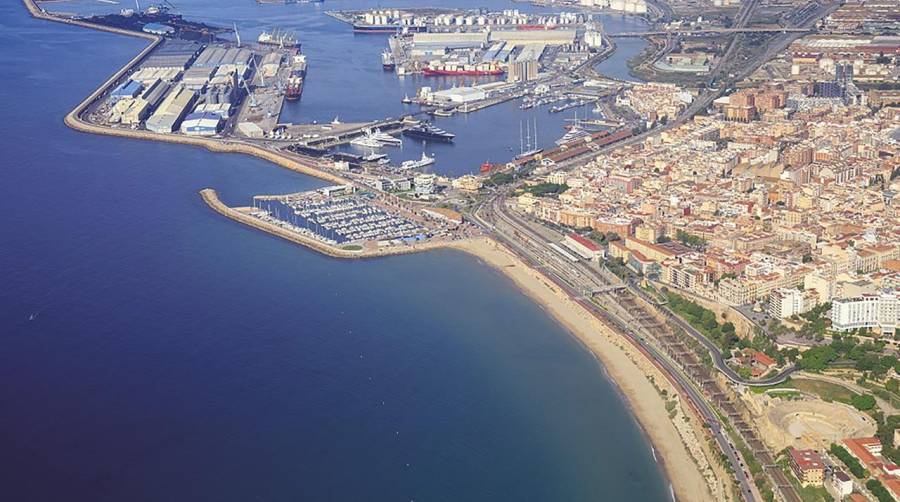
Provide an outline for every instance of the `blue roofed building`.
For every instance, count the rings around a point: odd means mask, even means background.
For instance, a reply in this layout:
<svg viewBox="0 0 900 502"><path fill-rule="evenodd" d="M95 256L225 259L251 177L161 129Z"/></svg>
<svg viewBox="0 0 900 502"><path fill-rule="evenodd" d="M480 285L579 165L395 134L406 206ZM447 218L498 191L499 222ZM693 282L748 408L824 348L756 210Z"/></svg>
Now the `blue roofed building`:
<svg viewBox="0 0 900 502"><path fill-rule="evenodd" d="M143 84L140 82L132 80L128 80L112 91L110 95L110 101L116 102L122 99L131 98L135 98L139 95L142 88L143 88Z"/></svg>

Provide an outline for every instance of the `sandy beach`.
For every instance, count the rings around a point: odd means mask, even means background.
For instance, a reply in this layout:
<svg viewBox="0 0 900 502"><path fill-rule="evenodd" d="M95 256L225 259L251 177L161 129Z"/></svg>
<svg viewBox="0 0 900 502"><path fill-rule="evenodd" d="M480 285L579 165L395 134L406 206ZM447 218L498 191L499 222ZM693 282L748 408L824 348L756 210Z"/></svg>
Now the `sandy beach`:
<svg viewBox="0 0 900 502"><path fill-rule="evenodd" d="M619 336L612 332L536 270L529 268L510 252L492 240L485 238L454 243L448 246L474 255L507 276L582 342L602 363L608 374L621 391L635 416L655 448L678 500L690 501L723 500L718 496L714 497L704 477L665 408L665 401L648 377L652 376L657 387L666 388L670 396L675 393L663 374Z"/></svg>

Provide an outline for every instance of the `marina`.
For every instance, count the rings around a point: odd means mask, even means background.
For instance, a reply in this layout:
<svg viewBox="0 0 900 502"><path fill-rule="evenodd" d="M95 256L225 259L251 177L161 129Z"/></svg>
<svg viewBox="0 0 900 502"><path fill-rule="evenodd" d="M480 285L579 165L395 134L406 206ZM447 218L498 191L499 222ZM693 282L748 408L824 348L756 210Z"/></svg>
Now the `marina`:
<svg viewBox="0 0 900 502"><path fill-rule="evenodd" d="M364 195L354 195L349 187L327 187L316 191L275 197L267 196L253 197L254 217L276 224L291 231L303 233L333 245L368 244L377 246L400 245L427 240L431 235L430 231L421 225L397 215L395 211L388 212L380 208Z"/></svg>

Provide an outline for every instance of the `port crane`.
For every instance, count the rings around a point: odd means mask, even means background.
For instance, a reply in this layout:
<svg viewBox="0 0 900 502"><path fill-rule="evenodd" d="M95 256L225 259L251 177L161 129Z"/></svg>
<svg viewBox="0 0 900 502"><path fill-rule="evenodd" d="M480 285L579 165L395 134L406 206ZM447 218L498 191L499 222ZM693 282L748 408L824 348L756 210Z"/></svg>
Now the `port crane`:
<svg viewBox="0 0 900 502"><path fill-rule="evenodd" d="M255 98L253 94L250 90L246 83L246 80L242 79L241 78L241 83L250 100L249 103L251 107L252 108L256 108L258 105Z"/></svg>

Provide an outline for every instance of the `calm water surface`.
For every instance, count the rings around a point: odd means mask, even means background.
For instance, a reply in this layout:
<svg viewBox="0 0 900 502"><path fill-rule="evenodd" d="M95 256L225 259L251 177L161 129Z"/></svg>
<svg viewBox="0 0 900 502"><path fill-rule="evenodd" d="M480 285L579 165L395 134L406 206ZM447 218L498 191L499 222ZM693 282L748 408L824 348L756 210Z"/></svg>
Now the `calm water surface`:
<svg viewBox="0 0 900 502"><path fill-rule="evenodd" d="M204 206L196 192L207 185L218 189L227 203L244 204L252 194L308 190L322 183L248 157L218 155L194 148L86 135L65 128L61 117L142 46L140 41L32 20L16 1L0 5L0 62L6 74L0 95L7 116L1 122L0 251L0 483L3 501L309 500L616 500L665 501L668 491L642 435L595 360L505 278L467 255L448 251L360 262L336 261L225 220ZM323 61L313 59L310 87L300 106L312 116L395 113L398 103L373 91L362 98L353 89L381 86L379 71L360 70L345 91ZM233 16L247 26L286 22L248 0L182 2L178 7L225 22ZM310 6L292 6L310 30L337 34L332 22ZM334 79L332 95L320 80ZM312 56L314 37L303 35ZM477 147L460 142L459 154Z"/></svg>

